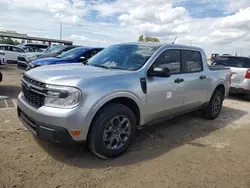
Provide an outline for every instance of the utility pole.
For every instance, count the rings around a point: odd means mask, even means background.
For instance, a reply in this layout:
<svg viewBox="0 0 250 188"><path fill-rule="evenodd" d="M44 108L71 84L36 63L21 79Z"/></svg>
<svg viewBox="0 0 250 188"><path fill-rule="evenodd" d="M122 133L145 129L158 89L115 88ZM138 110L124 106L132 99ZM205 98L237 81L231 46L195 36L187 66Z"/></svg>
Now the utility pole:
<svg viewBox="0 0 250 188"><path fill-rule="evenodd" d="M60 23L60 41L62 38L62 23Z"/></svg>

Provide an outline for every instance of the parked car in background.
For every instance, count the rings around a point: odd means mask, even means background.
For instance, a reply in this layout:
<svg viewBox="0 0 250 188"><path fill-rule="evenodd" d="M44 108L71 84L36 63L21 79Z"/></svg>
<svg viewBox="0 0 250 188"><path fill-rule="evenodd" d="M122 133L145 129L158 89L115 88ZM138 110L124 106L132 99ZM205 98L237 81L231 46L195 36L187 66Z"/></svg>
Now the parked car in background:
<svg viewBox="0 0 250 188"><path fill-rule="evenodd" d="M250 101L250 58L248 57L233 56L227 55L217 57L213 62L212 65L223 65L231 68L232 74L232 81L230 89L230 93L233 93L246 94L247 97Z"/></svg>
<svg viewBox="0 0 250 188"><path fill-rule="evenodd" d="M49 57L55 57L61 54L62 53L79 46L75 46L61 45L56 45L48 48L45 52L41 53L28 53L22 54L18 57L18 61L17 68L21 69L26 70L29 64L30 63L35 60L38 59Z"/></svg>
<svg viewBox="0 0 250 188"><path fill-rule="evenodd" d="M93 56L102 50L103 50L103 48L85 47L76 47L55 57L45 58L35 60L31 62L28 66L26 70L29 70L36 67L47 65L63 64L70 63L85 63Z"/></svg>
<svg viewBox="0 0 250 188"><path fill-rule="evenodd" d="M16 63L18 58L19 54L25 53L24 50L13 45L1 44L0 45L0 51L4 52L5 54L6 62L9 63Z"/></svg>
<svg viewBox="0 0 250 188"><path fill-rule="evenodd" d="M6 64L6 60L5 53L4 51L0 51L0 65Z"/></svg>
<svg viewBox="0 0 250 188"><path fill-rule="evenodd" d="M199 109L203 111L204 116L208 119L215 119L221 111L223 100L227 97L231 79L231 69L221 66L207 66L206 55L202 49L191 46L185 46L172 44L166 45L158 43L126 43L109 46L91 58L87 65L77 64L68 64L57 66L42 66L25 72L22 78L22 91L18 97L18 116L23 123L32 133L41 138L52 141L65 143L82 142L87 141L90 148L96 155L102 158L117 157L127 150L135 137L136 129L163 121L175 116Z"/></svg>
<svg viewBox="0 0 250 188"><path fill-rule="evenodd" d="M35 47L26 46L22 48L25 52L26 53L41 53L44 51L39 48Z"/></svg>
<svg viewBox="0 0 250 188"><path fill-rule="evenodd" d="M33 43L23 43L25 44L21 44L16 47L22 48L27 47L32 47L42 49L40 50L44 51L50 46L47 44Z"/></svg>
<svg viewBox="0 0 250 188"><path fill-rule="evenodd" d="M217 57L220 55L218 53L214 53L212 54L211 55L210 61L211 60L212 61Z"/></svg>

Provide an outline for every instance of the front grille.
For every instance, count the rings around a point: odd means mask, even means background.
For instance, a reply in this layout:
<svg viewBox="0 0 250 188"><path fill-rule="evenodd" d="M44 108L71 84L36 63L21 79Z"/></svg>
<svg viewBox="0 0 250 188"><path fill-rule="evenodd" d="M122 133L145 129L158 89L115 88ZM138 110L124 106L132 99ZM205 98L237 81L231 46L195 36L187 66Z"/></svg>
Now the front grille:
<svg viewBox="0 0 250 188"><path fill-rule="evenodd" d="M22 83L22 91L27 102L37 108L38 108L44 105L45 99L45 95L41 94L44 92L43 89L44 87L45 89L45 84L41 82L34 80L24 75L23 78L24 81L26 81ZM26 83L31 84L29 88ZM33 87L36 86L40 88Z"/></svg>
<svg viewBox="0 0 250 188"><path fill-rule="evenodd" d="M45 88L46 84L35 80L30 78L25 75L24 74L23 78L25 81L35 86L36 86L40 87Z"/></svg>
<svg viewBox="0 0 250 188"><path fill-rule="evenodd" d="M26 59L24 57L20 57L19 55L18 60L18 61L22 61L26 62Z"/></svg>
<svg viewBox="0 0 250 188"><path fill-rule="evenodd" d="M31 90L26 89L25 86L22 85L22 91L26 100L31 104L36 107L38 108L44 105L45 97L44 95L38 93Z"/></svg>

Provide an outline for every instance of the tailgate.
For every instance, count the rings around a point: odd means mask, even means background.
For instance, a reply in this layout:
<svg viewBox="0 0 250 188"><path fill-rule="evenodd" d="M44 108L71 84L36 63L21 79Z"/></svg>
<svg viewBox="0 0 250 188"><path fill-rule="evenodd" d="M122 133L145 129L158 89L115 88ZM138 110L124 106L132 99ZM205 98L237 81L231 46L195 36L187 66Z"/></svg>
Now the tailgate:
<svg viewBox="0 0 250 188"><path fill-rule="evenodd" d="M238 84L243 82L245 78L247 70L249 69L247 68L243 68L231 67L232 75L232 84Z"/></svg>

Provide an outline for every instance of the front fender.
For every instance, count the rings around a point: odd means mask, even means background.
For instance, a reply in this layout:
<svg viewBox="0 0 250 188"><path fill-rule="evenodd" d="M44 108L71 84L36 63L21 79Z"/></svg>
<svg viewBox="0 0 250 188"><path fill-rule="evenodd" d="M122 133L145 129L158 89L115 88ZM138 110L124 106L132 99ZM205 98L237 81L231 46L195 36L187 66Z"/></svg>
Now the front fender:
<svg viewBox="0 0 250 188"><path fill-rule="evenodd" d="M86 131L88 132L92 121L94 117L100 108L106 104L108 102L114 99L121 97L126 97L133 100L137 105L139 109L140 113L140 124L143 124L144 120L143 115L145 114L144 109L146 109L142 107L143 105L141 100L133 93L125 91L117 91L109 94L104 97L103 97L96 101L96 102L90 109L87 114L85 118L84 126ZM86 136L87 138L87 133Z"/></svg>

